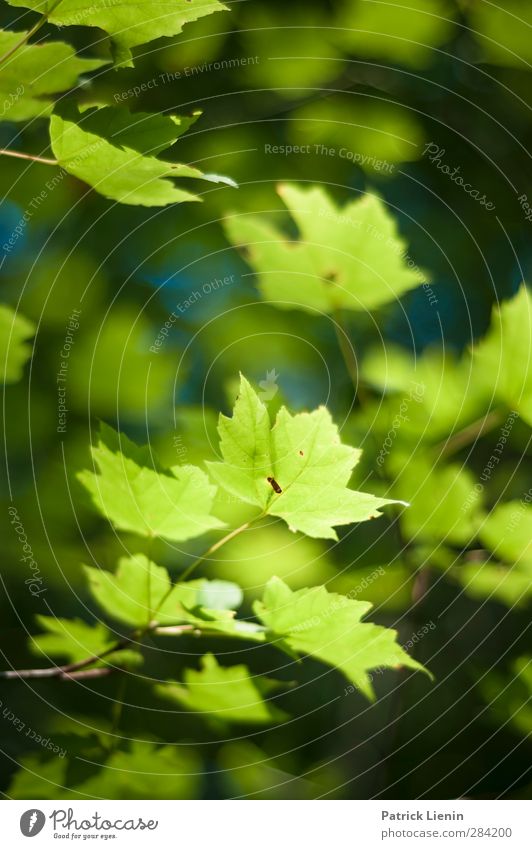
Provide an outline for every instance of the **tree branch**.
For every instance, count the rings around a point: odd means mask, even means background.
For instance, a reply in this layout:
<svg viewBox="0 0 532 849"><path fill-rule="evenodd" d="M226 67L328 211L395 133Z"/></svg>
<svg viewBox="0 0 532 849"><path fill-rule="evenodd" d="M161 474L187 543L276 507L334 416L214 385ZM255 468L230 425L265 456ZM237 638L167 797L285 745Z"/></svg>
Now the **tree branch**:
<svg viewBox="0 0 532 849"><path fill-rule="evenodd" d="M114 671L112 667L99 667L90 670L86 668L125 648L149 633L160 635L177 635L188 632L192 632L199 637L204 632L195 625L186 624L162 626L156 620L152 620L148 625L135 631L128 637L122 639L97 655L93 655L77 662L64 665L44 668L0 671L0 678L9 679L58 678L62 680L78 680L84 678L101 677ZM252 522L261 518L266 514L262 513L255 519L247 522L230 532L224 537L209 547L206 552L195 560L179 577L179 583L186 579L198 565L232 539L251 526ZM153 612L155 616L175 587L173 583L170 588L157 605L157 609Z"/></svg>
<svg viewBox="0 0 532 849"><path fill-rule="evenodd" d="M37 156L7 149L0 149L0 155L8 156L25 160L28 160L40 163L45 164L56 166L59 164L57 160Z"/></svg>

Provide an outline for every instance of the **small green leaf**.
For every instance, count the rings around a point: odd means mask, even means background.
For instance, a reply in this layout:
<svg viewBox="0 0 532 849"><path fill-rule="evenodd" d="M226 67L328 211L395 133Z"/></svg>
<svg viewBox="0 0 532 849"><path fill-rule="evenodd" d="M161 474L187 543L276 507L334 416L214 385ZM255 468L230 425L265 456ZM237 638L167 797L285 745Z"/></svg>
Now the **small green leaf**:
<svg viewBox="0 0 532 849"><path fill-rule="evenodd" d="M92 455L100 473L96 474L86 471L79 473L78 478L90 493L96 509L113 523L116 528L148 537L161 537L177 541L184 541L201 535L210 530L223 527L223 523L210 513L216 492L216 487L210 484L204 472L194 466L184 465L165 470L153 456L150 447L140 448L125 437L102 423L98 445L92 448Z"/></svg>
<svg viewBox="0 0 532 849"><path fill-rule="evenodd" d="M212 610L235 610L242 604L243 598L243 593L241 588L236 584L228 581L220 580L211 580L202 582L198 589L198 597L197 604L201 607Z"/></svg>
<svg viewBox="0 0 532 849"><path fill-rule="evenodd" d="M483 522L480 532L480 538L483 544L493 552L498 559L510 564L527 564L532 568L532 504L524 499L520 501L512 501L500 504L493 509Z"/></svg>
<svg viewBox="0 0 532 849"><path fill-rule="evenodd" d="M35 326L27 319L15 313L10 307L0 304L0 373L3 383L12 383L17 381L22 377L23 368L31 353L31 346L26 342L35 334Z"/></svg>
<svg viewBox="0 0 532 849"><path fill-rule="evenodd" d="M471 358L466 354L459 357L444 348L430 348L415 356L403 348L387 344L369 352L362 361L361 374L366 382L384 393L384 408L380 409L382 401L379 397L379 419L373 426L373 432L382 421L383 439L393 424L394 418L400 426L400 437L408 437L414 442L441 441L479 418L482 411L489 408L492 396L491 375L477 375L473 381Z"/></svg>
<svg viewBox="0 0 532 849"><path fill-rule="evenodd" d="M197 117L198 113L190 118L142 113L132 114L124 107L98 107L79 113L68 106L53 114L50 123L50 133L52 149L60 165L70 174L87 183L105 197L128 205L159 206L187 201L199 201L198 196L175 186L169 177L192 177L213 181L213 177L187 165L160 160L156 155L174 143Z"/></svg>
<svg viewBox="0 0 532 849"><path fill-rule="evenodd" d="M8 0L11 6L27 8L46 15L50 23L60 26L84 26L97 27L107 32L112 38L113 52L116 63L126 67L133 66L131 48L146 43L163 36L171 36L179 34L185 24L215 12L228 9L216 0L174 0L170 3L166 0L129 0L117 3L112 0L33 0Z"/></svg>
<svg viewBox="0 0 532 849"><path fill-rule="evenodd" d="M490 328L487 334L472 350L473 361L472 382L486 380L486 375L491 375L492 395L505 403L507 407L518 412L528 424L532 426L532 371L530 364L532 357L532 296L524 283L515 297L494 309Z"/></svg>
<svg viewBox="0 0 532 849"><path fill-rule="evenodd" d="M446 572L448 577L461 585L468 596L482 601L491 600L496 600L511 608L518 606L527 606L532 598L532 570L524 565L515 565L510 567L490 561L482 563L462 563Z"/></svg>
<svg viewBox="0 0 532 849"><path fill-rule="evenodd" d="M65 749L69 756L60 755L46 760L46 755L33 753L24 756L21 761L22 769L17 772L10 787L10 797L16 799L74 799L78 800L97 799L166 799L170 800L198 798L201 767L198 757L192 748L169 746L156 746L152 743L132 742L125 751L102 752L101 747L88 746Z"/></svg>
<svg viewBox="0 0 532 849"><path fill-rule="evenodd" d="M406 536L418 542L429 540L466 546L475 538L481 523L481 509L482 498L476 487L477 480L468 468L457 463L435 462L431 455L420 451L410 454L403 453L397 445L396 453L391 453L386 467L397 476L393 490L404 497L408 494L410 507L402 516L401 526Z"/></svg>
<svg viewBox="0 0 532 849"><path fill-rule="evenodd" d="M44 117L49 114L53 106L53 101L50 96L73 88L77 83L79 76L107 64L106 60L79 58L70 45L60 42L48 42L42 45L24 44L16 51L2 67L0 74L0 121L24 121L34 117ZM22 40L28 33L0 30L0 55L4 55Z"/></svg>
<svg viewBox="0 0 532 849"><path fill-rule="evenodd" d="M282 407L272 428L266 407L246 379L242 376L239 395L231 418L220 415L219 430L223 463L207 463L208 469L217 482L229 492L246 502L260 507L265 514L282 518L293 531L301 531L312 537L338 539L333 527L367 520L380 515L379 508L396 502L349 489L347 485L362 452L341 443L338 431L325 407L321 407L313 412L292 416Z"/></svg>
<svg viewBox="0 0 532 849"><path fill-rule="evenodd" d="M242 602L242 593L239 587L229 582L200 580L173 585L166 569L155 564L142 554L126 558L121 558L115 574L92 567L84 566L91 593L102 609L115 619L136 626L146 626L154 620L161 625L186 623L201 624L206 616L210 620L214 614L226 619L228 610L232 611Z"/></svg>
<svg viewBox="0 0 532 849"><path fill-rule="evenodd" d="M108 650L116 641L116 637L103 625L99 623L89 624L81 619L65 619L40 615L36 617L38 623L46 633L41 635L33 636L30 641L30 649L35 653L47 657L64 657L68 662L75 663L90 657L99 655ZM137 665L143 661L140 653L132 649L122 649L105 656L105 664L124 666ZM104 661L92 665L102 665Z"/></svg>
<svg viewBox="0 0 532 849"><path fill-rule="evenodd" d="M280 578L272 578L267 584L262 601L255 602L254 610L267 629L266 635L269 640L279 640L279 648L285 648L297 655L315 657L327 664L337 668L370 699L375 698L369 671L383 667L399 668L404 667L424 671L423 666L408 655L396 641L397 634L394 630L361 621L372 605L329 592L323 586L293 592Z"/></svg>
<svg viewBox="0 0 532 849"><path fill-rule="evenodd" d="M201 671L187 669L184 673L185 686L174 683L155 686L155 693L183 705L185 708L207 714L211 714L221 721L251 724L268 724L284 720L286 715L269 702L264 700L265 694L279 684L258 676L252 676L245 665L226 667L220 666L213 654L206 654L201 659Z"/></svg>
<svg viewBox="0 0 532 849"><path fill-rule="evenodd" d="M386 0L386 4L359 2L355 0L343 0L340 9L339 36L346 49L362 56L381 58L386 62L396 62L414 68L422 68L432 63L436 52L434 48L450 40L455 25L453 20L454 8L445 0L409 0L408 5L399 0Z"/></svg>
<svg viewBox="0 0 532 849"><path fill-rule="evenodd" d="M270 300L279 308L331 313L338 309L361 310L371 309L393 300L428 279L419 269L409 266L405 257L406 244L399 236L396 223L383 202L377 196L369 194L339 209L320 186L302 189L292 185L282 185L278 191L299 228L300 240L290 241L272 225L249 214L230 217L226 223L228 239L246 250L246 259L259 277L259 287L265 299Z"/></svg>
<svg viewBox="0 0 532 849"><path fill-rule="evenodd" d="M532 597L532 507L529 502L523 500L503 503L497 506L484 520L479 532L480 540L494 555L499 562L492 559L479 563L463 563L448 572L449 577L462 585L466 593L474 598L484 600L495 599L510 607L527 605Z"/></svg>

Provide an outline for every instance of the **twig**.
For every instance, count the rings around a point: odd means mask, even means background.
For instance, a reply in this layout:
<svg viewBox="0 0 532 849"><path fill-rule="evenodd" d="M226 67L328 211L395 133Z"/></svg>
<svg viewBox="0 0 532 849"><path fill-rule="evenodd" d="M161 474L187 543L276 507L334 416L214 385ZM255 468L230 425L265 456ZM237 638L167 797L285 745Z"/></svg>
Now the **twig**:
<svg viewBox="0 0 532 849"><path fill-rule="evenodd" d="M25 160L28 160L40 163L45 164L56 166L59 164L58 160L46 158L7 149L0 149L0 155L8 156Z"/></svg>
<svg viewBox="0 0 532 849"><path fill-rule="evenodd" d="M0 56L0 65L4 63L9 58L21 47L25 45L47 22L50 15L63 0L58 0L48 11L44 13L41 17L31 29L22 35L21 39L17 42L10 49Z"/></svg>
<svg viewBox="0 0 532 849"><path fill-rule="evenodd" d="M7 679L56 678L64 680L68 679L72 680L93 677L101 677L113 671L112 667L106 667L86 670L86 668L127 647L133 642L141 639L148 633L158 634L177 635L188 632L193 632L199 636L204 632L195 625L186 624L171 626L162 626L154 619L144 627L136 630L128 637L124 638L97 655L93 655L75 663L45 668L14 670L0 671L0 678ZM208 557L250 526L252 522L262 518L265 513L261 513L256 519L247 522L232 531L215 543L202 555L191 564L179 578L179 583L190 575L195 568ZM153 613L154 618L164 603L174 590L175 584L172 584L160 601Z"/></svg>
<svg viewBox="0 0 532 849"><path fill-rule="evenodd" d="M220 540L212 545L209 549L195 560L179 577L180 581L186 580L196 568L200 564L211 555L232 539L250 527L251 521L248 521L239 527L233 530ZM264 516L262 514L252 521L256 521ZM166 599L164 597L158 608L159 610L161 605Z"/></svg>
<svg viewBox="0 0 532 849"><path fill-rule="evenodd" d="M98 655L92 655L80 661L66 665L43 668L0 671L0 678L9 679L50 678L54 677L61 678L71 678L88 677L76 674L113 653L127 647L135 637L135 633L130 636L132 637L121 640ZM89 670L94 673L100 670Z"/></svg>

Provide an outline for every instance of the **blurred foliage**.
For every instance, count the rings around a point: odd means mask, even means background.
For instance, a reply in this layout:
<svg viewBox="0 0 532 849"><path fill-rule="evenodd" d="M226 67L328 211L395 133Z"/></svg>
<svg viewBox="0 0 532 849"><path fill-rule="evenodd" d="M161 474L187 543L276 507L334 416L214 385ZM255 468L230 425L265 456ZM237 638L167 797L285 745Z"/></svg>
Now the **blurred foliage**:
<svg viewBox="0 0 532 849"><path fill-rule="evenodd" d="M25 668L51 657L75 662L125 633L101 618L80 564L114 571L121 556L146 555L176 576L206 550L203 541L140 540L94 516L75 474L92 466L89 448L99 418L156 451L167 468L218 459L217 412L232 409L240 370L265 392L272 417L284 402L294 412L328 405L345 441L364 450L350 486L411 503L409 509L341 530L339 542L309 539L267 519L211 556L200 574L241 584L246 618L274 573L295 590L322 583L331 591L373 603L372 620L398 630L400 645L436 679L388 671L371 675L378 700L370 705L334 671L313 661L301 665L273 648L212 638L153 636L145 642L143 667L136 652L121 652L116 674L102 679L2 681L3 793L15 798L417 798L525 796L530 793L530 549L531 299L521 281L531 279L530 9L523 3L458 0L401 3L330 0L321 7L259 0L189 23L178 38L166 37L134 50L135 67L111 69L109 40L88 26L68 29L68 40L93 70L75 86L68 76L40 86L37 117L19 122L31 94L0 86L0 147L49 158L48 104L123 105L132 113L202 114L176 145L178 160L209 174L227 174L240 186L195 182L204 203L147 208L113 204L65 171L44 163L2 157L0 353L4 377L3 578L2 668ZM287 181L303 190L317 184L339 212L370 192L396 224L399 241L424 277L378 306L334 315L279 309L264 301L253 253L236 250L226 237L227 221L265 222L293 247L302 234L276 190ZM276 677L285 685L275 693L275 708L291 722L226 724L207 716L190 683L200 681L203 652L214 654L222 671L253 667L252 687ZM221 490L213 503L214 515L234 528L250 519L250 511ZM3 2L1 24L5 30L30 29L37 17ZM451 177L454 169L496 207L487 211ZM153 694L168 679L180 682L178 702ZM57 41L59 29L50 23L38 34ZM241 698L248 701L248 679L239 672ZM77 642L79 651L65 655L57 649ZM61 622L77 629L65 642ZM319 236L326 236L322 221L311 220Z"/></svg>

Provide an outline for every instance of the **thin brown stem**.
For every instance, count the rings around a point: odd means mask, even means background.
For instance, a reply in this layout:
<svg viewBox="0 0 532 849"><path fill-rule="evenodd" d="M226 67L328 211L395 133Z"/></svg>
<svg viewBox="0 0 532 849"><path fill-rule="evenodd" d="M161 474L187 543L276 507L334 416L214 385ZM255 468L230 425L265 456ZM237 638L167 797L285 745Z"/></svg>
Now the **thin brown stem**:
<svg viewBox="0 0 532 849"><path fill-rule="evenodd" d="M215 543L204 553L197 558L179 577L180 581L186 580L201 563L227 543L241 533L249 528L252 522L263 517L264 513L256 519L245 523L232 531Z"/></svg>
<svg viewBox="0 0 532 849"><path fill-rule="evenodd" d="M82 677L76 674L113 653L121 650L127 647L139 632L135 632L131 637L123 639L114 644L104 651L99 654L90 656L80 661L73 663L60 666L56 666L45 668L14 670L9 670L0 672L0 677L5 679L28 678L45 678L52 677L65 678ZM90 670L95 673L98 670Z"/></svg>
<svg viewBox="0 0 532 849"><path fill-rule="evenodd" d="M60 676L60 680L82 680L106 677L116 671L114 668L108 666L104 667L99 667L91 669L81 670L79 672L65 673Z"/></svg>
<svg viewBox="0 0 532 849"><path fill-rule="evenodd" d="M185 624L170 626L160 626L155 618L144 627L135 631L128 637L122 639L101 653L70 664L45 668L14 670L0 671L0 678L8 679L57 678L64 680L94 677L100 677L114 671L111 667L96 668L88 670L87 668L116 652L128 647L131 643L142 639L147 633L175 635L192 631L200 636L204 631L193 625ZM252 522L262 518L265 514L261 513L255 520L251 520L238 527L209 547L206 552L195 560L180 577L180 582L191 574L198 565L232 539L251 526ZM154 618L175 587L174 583L160 601L153 614Z"/></svg>
<svg viewBox="0 0 532 849"><path fill-rule="evenodd" d="M0 56L0 66L30 40L47 22L52 12L58 7L62 0L57 0L47 12L43 14L33 27L28 31L22 34L21 38L8 50Z"/></svg>
<svg viewBox="0 0 532 849"><path fill-rule="evenodd" d="M7 149L0 149L0 155L3 155L44 164L56 166L60 163L55 159L51 159L37 156Z"/></svg>

